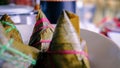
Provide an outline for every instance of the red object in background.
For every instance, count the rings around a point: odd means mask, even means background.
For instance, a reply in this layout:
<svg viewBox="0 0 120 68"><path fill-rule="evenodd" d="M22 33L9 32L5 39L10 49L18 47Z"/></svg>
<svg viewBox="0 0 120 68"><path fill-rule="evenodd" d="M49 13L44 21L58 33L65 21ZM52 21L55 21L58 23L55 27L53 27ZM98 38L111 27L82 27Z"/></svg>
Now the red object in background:
<svg viewBox="0 0 120 68"><path fill-rule="evenodd" d="M120 27L120 20L117 18L115 18L113 19L117 26L118 27Z"/></svg>
<svg viewBox="0 0 120 68"><path fill-rule="evenodd" d="M34 0L14 0L15 4L18 5L25 5L32 6L33 5L32 2Z"/></svg>
<svg viewBox="0 0 120 68"><path fill-rule="evenodd" d="M100 32L100 33L108 37L108 32L112 31L111 30L107 28L102 28L105 29Z"/></svg>
<svg viewBox="0 0 120 68"><path fill-rule="evenodd" d="M108 35L108 32L115 31L110 29L111 28L106 28L108 27L104 25L107 23L108 23L108 22L107 18L103 18L101 22L100 21L100 25L102 25L103 26L100 33L108 37L107 33ZM120 20L118 18L114 18L112 19L113 23L113 24L117 25L116 26L112 28L120 28Z"/></svg>

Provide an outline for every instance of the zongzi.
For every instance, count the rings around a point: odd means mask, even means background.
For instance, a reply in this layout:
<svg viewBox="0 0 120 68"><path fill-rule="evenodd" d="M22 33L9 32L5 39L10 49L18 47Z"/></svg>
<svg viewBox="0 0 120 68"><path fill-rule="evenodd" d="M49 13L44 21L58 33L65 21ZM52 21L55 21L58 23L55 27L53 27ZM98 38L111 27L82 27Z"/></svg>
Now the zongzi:
<svg viewBox="0 0 120 68"><path fill-rule="evenodd" d="M12 64L12 67L9 68L21 68L21 66L24 66L22 68L26 68L30 66L31 64L35 64L36 62L36 61L39 51L38 49L31 47L27 45L25 45L22 43L17 41L12 38L7 37L6 33L5 33L4 29L0 23L0 62L2 58L3 61L4 59L6 63L7 61L6 65L8 63Z"/></svg>
<svg viewBox="0 0 120 68"><path fill-rule="evenodd" d="M45 51L49 48L49 44L50 44L53 33L53 30L54 28L50 23L44 14L40 9L37 16L37 21L34 27L33 33L30 39L29 44L29 45L37 48L41 50L39 51Z"/></svg>

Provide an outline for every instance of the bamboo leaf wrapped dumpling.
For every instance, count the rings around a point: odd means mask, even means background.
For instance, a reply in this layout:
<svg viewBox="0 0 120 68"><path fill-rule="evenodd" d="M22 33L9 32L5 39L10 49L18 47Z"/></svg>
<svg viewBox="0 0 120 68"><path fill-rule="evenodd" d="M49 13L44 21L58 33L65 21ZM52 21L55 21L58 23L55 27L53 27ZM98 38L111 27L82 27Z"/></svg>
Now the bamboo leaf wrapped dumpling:
<svg viewBox="0 0 120 68"><path fill-rule="evenodd" d="M13 38L15 38L13 39L19 42L23 43L21 36L18 30L14 24L15 23L11 20L10 16L9 16L6 14L2 16L0 20L1 25L2 24L5 29L6 33L7 33L8 37Z"/></svg>
<svg viewBox="0 0 120 68"><path fill-rule="evenodd" d="M52 41L51 41L49 50L47 52L43 53L41 53L36 66L34 67L37 68L87 68L86 65L85 66L83 60L82 55L82 51L80 43L80 37L79 39L78 35L75 30L65 11L63 11L58 21L57 25L55 29L55 31L53 35Z"/></svg>
<svg viewBox="0 0 120 68"><path fill-rule="evenodd" d="M53 30L54 28L50 23L44 14L40 9L38 12L37 19L37 21L34 27L32 35L29 42L29 45L37 48L41 50L42 51L46 51L49 47L50 42L53 34Z"/></svg>
<svg viewBox="0 0 120 68"><path fill-rule="evenodd" d="M24 44L22 40L21 36L19 32L15 26L14 23L7 14L6 14L2 16L0 20L0 24L1 28L2 29L4 30L5 28L5 35L7 38L11 38L14 39L13 45L14 44L13 46L17 49L27 54L31 54L32 57L37 58L37 53L38 55L39 50L33 47L31 47L27 45ZM3 25L3 28L2 27ZM10 29L10 30L9 31L9 29ZM3 32L4 32L4 31L3 30ZM7 31L9 32L6 32Z"/></svg>
<svg viewBox="0 0 120 68"><path fill-rule="evenodd" d="M27 45L25 45L22 43L15 40L11 38L9 39L5 33L3 32L5 32L4 29L0 23L0 58L1 58L6 61L8 64L9 62L11 66L12 63L12 67L4 67L7 68L19 68L20 65L20 67L23 66L22 68L26 68L32 64L33 62L35 65L36 61L39 51L38 49L31 47ZM0 60L1 62L1 59Z"/></svg>
<svg viewBox="0 0 120 68"><path fill-rule="evenodd" d="M20 45L20 42L15 44L14 41L15 43L14 39L10 38L11 39L7 38L5 31L4 30L4 29L0 23L0 62L3 62L1 63L0 64L1 67L0 68L28 68L31 64L35 63L34 64L37 62L33 59L32 59L34 54L35 56L37 52L38 53L35 49L33 50L30 49L30 47L24 45L21 43ZM27 48L27 51L25 48L24 50L20 48L23 48L21 47ZM29 50L29 53L28 51Z"/></svg>
<svg viewBox="0 0 120 68"><path fill-rule="evenodd" d="M79 22L80 24L79 16L78 16L75 14L71 12L67 11L65 11L68 16L68 17L70 20L77 33L80 38L81 46L83 47L81 47L84 52L87 53L88 53L87 44L86 46L86 41L81 38L80 35L80 29ZM87 67L88 68L90 68L90 65L88 60L87 57L83 56L84 60L83 58L83 61Z"/></svg>

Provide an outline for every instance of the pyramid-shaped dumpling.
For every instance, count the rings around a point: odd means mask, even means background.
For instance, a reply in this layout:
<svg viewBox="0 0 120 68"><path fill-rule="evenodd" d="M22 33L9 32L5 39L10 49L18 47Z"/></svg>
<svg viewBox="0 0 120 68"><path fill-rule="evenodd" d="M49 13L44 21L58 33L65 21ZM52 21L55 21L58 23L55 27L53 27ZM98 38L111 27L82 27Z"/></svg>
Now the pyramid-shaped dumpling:
<svg viewBox="0 0 120 68"><path fill-rule="evenodd" d="M40 9L38 12L37 18L37 22L35 24L33 31L33 33L30 39L29 44L29 45L37 48L41 50L42 51L46 51L48 48L51 41L52 36L53 34L53 30L54 28L50 23L44 14Z"/></svg>
<svg viewBox="0 0 120 68"><path fill-rule="evenodd" d="M13 67L17 68L16 67L18 68L18 66L25 66L23 67L27 68L26 65L29 66L33 63L30 62L34 62L35 64L39 51L39 50L35 48L28 46L29 45L25 45L22 43L17 41L12 38L8 38L8 37L5 32L3 27L2 26L0 22L0 59L1 57L3 61L4 60L9 63L11 64L14 63L12 67L8 67L11 68L15 68ZM1 58L0 60L1 62ZM17 64L19 65L16 65Z"/></svg>

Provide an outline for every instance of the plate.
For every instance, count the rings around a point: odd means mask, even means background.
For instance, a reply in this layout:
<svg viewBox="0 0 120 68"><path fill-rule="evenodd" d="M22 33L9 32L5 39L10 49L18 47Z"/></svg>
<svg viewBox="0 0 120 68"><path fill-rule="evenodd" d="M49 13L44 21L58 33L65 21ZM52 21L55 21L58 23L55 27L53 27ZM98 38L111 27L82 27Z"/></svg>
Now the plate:
<svg viewBox="0 0 120 68"><path fill-rule="evenodd" d="M91 66L91 68L120 68L120 47L119 49L118 45L116 45L113 41L102 35L98 34L94 32L89 31L84 29L81 29L81 37L85 40L86 40L88 48L89 58Z"/></svg>
<svg viewBox="0 0 120 68"><path fill-rule="evenodd" d="M85 40L86 40L88 48L89 57L91 68L120 68L120 49L113 41L106 37L102 35L98 34L94 32L83 29L81 29L81 37ZM24 42L27 44L32 33L33 27L35 26L31 25L17 25L17 27L19 30L22 36Z"/></svg>
<svg viewBox="0 0 120 68"><path fill-rule="evenodd" d="M119 45L120 48L120 32L114 32L110 31L112 32L108 32L108 37L109 37L118 45Z"/></svg>

